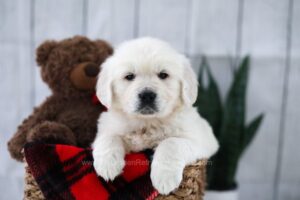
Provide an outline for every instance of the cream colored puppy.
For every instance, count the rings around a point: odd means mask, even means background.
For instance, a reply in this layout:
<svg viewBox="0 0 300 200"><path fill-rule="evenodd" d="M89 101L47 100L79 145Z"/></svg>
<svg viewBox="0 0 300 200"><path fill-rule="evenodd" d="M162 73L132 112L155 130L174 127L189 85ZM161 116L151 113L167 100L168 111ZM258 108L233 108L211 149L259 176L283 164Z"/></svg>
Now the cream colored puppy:
<svg viewBox="0 0 300 200"><path fill-rule="evenodd" d="M112 180L121 173L125 164L124 159L125 153L139 151L149 148L156 149L151 166L151 179L154 186L161 194L168 194L179 186L182 179L184 166L194 162L198 159L209 158L218 150L218 144L209 125L197 112L192 106L197 96L197 81L194 73L187 58L174 50L165 42L152 38L141 38L125 42L116 49L113 56L107 59L103 65L97 85L97 95L101 102L108 108L108 112L102 114L99 120L98 133L94 145L94 166L97 173L106 180Z"/></svg>

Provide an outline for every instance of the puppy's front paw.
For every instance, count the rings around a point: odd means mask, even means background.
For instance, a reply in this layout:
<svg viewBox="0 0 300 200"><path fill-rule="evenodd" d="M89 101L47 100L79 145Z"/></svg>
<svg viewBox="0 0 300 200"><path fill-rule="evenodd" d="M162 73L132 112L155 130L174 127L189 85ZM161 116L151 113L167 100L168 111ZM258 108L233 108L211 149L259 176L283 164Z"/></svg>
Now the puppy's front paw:
<svg viewBox="0 0 300 200"><path fill-rule="evenodd" d="M182 180L183 172L183 167L179 167L175 165L171 165L161 164L157 163L157 164L151 166L151 178L153 186L157 189L160 194L166 195L168 194L177 188L178 188Z"/></svg>
<svg viewBox="0 0 300 200"><path fill-rule="evenodd" d="M94 167L97 174L107 181L112 180L116 179L114 178L121 174L123 169L125 165L125 163L124 159L121 154L115 153L108 155L107 154L97 155L95 156L94 154Z"/></svg>

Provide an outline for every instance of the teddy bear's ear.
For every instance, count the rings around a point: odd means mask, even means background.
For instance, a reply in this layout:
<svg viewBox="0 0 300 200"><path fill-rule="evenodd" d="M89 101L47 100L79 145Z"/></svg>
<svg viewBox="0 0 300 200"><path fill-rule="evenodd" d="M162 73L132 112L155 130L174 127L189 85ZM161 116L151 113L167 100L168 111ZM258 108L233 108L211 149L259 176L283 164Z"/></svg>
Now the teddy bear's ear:
<svg viewBox="0 0 300 200"><path fill-rule="evenodd" d="M36 52L37 54L36 60L39 66L43 66L46 65L48 58L52 50L56 47L58 43L55 41L46 41L43 43L38 47Z"/></svg>
<svg viewBox="0 0 300 200"><path fill-rule="evenodd" d="M96 40L94 41L95 43L98 47L98 48L103 50L106 51L107 55L109 55L113 54L113 49L111 45L107 42L103 40Z"/></svg>

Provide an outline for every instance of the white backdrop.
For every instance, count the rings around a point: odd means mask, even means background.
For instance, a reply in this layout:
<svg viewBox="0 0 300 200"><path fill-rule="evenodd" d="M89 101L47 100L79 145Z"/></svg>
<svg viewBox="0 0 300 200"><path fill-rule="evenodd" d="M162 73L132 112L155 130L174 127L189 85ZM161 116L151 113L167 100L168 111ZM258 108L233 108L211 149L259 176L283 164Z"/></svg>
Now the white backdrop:
<svg viewBox="0 0 300 200"><path fill-rule="evenodd" d="M0 199L18 199L22 198L23 182L23 166L9 158L6 148L7 141L15 131L17 126L32 110L33 106L38 105L49 93L47 86L43 84L34 60L34 52L39 43L46 39L60 39L78 34L86 35L92 38L101 38L106 39L115 45L124 40L147 35L165 39L180 51L186 53L191 59L195 69L198 69L201 54L207 55L213 68L213 72L221 86L223 95L230 84L232 67L236 59L248 54L252 56L252 69L250 75L247 106L248 110L247 118L250 119L261 112L265 112L265 120L255 140L242 159L238 173L238 178L240 185L240 200L273 200L274 198L287 200L300 199L300 148L298 144L300 140L300 28L300 0L294 0L180 0L0 0L0 87L1 91L0 106Z"/></svg>

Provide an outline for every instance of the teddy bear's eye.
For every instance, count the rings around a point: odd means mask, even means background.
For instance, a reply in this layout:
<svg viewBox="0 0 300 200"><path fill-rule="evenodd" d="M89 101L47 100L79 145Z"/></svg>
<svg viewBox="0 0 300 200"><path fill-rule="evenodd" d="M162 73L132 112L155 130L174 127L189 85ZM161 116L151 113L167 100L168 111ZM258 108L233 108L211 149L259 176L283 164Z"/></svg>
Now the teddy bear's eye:
<svg viewBox="0 0 300 200"><path fill-rule="evenodd" d="M160 72L158 75L159 78L161 79L165 79L169 77L169 76L170 75L165 72Z"/></svg>
<svg viewBox="0 0 300 200"><path fill-rule="evenodd" d="M130 74L127 74L124 78L129 81L130 81L134 80L135 76L136 75L132 73L128 73Z"/></svg>

